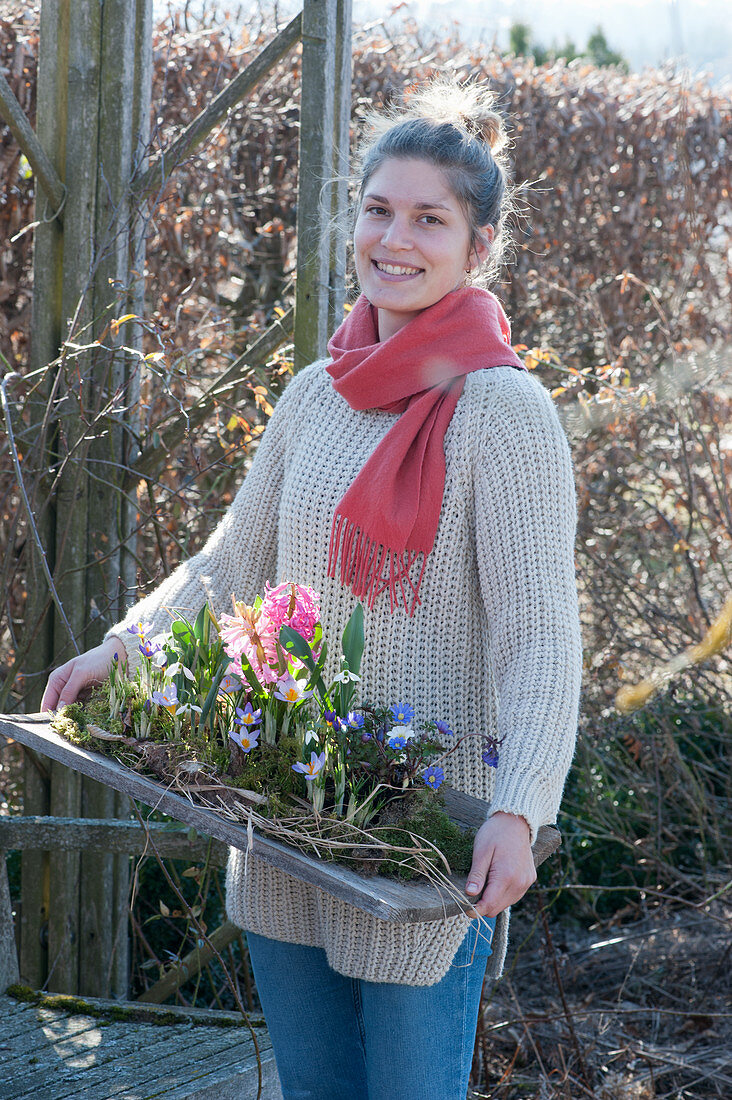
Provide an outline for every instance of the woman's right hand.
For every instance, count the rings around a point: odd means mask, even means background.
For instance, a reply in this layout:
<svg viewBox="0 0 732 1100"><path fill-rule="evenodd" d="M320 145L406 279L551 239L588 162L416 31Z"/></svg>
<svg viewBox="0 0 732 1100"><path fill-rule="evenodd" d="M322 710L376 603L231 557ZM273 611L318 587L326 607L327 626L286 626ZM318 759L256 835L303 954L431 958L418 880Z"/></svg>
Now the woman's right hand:
<svg viewBox="0 0 732 1100"><path fill-rule="evenodd" d="M111 636L100 645L73 658L52 672L46 686L41 704L41 711L53 710L77 700L82 692L107 679L114 658L117 654L121 664L126 665L126 652L124 644L120 638Z"/></svg>

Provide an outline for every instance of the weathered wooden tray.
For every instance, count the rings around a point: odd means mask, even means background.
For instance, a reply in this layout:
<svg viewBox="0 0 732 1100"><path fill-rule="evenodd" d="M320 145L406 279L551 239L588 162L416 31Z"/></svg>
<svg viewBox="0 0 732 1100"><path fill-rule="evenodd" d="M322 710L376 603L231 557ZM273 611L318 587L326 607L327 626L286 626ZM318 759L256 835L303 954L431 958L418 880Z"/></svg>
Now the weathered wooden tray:
<svg viewBox="0 0 732 1100"><path fill-rule="evenodd" d="M251 838L246 826L228 820L214 811L193 804L181 795L105 756L70 743L50 728L47 714L20 716L0 715L0 734L90 777L233 847L246 851L249 847L260 858L291 875L384 920L397 923L438 920L470 908L470 900L460 902L447 891L425 882L401 882L381 876L364 877L339 864L315 858L255 832ZM452 790L445 790L446 802L451 816L461 824L477 826L485 820L486 806L483 801ZM534 847L535 863L539 864L560 846L559 833L554 829L542 827ZM465 879L456 875L452 880L459 894L464 893Z"/></svg>

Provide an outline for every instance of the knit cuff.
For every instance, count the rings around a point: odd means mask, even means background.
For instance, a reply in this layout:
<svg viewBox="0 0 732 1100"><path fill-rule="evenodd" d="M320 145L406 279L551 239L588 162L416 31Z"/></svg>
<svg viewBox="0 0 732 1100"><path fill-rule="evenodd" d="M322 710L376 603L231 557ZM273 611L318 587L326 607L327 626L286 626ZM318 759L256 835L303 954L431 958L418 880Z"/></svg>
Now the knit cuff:
<svg viewBox="0 0 732 1100"><path fill-rule="evenodd" d="M540 826L552 824L556 821L557 808L557 791L555 777L541 776L525 771L517 771L504 776L498 776L496 788L488 808L487 819L499 812L510 813L524 818L529 826L530 832L530 843L534 844Z"/></svg>
<svg viewBox="0 0 732 1100"><path fill-rule="evenodd" d="M134 672L141 665L141 655L139 651L139 637L128 633L122 627L118 626L108 631L103 640L105 642L113 637L120 642L120 650L123 650L127 658L127 673L130 677L134 676Z"/></svg>

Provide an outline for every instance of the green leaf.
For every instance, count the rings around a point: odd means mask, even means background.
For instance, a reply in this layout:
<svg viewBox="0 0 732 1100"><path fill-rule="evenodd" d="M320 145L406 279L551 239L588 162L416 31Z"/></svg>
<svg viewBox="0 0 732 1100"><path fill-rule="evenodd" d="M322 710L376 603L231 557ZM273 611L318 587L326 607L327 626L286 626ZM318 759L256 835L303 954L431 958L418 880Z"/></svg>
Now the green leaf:
<svg viewBox="0 0 732 1100"><path fill-rule="evenodd" d="M204 603L203 607L200 610L193 626L193 633L197 641L204 646L208 645L209 637L210 617L208 611L208 604Z"/></svg>
<svg viewBox="0 0 732 1100"><path fill-rule="evenodd" d="M285 625L280 628L279 639L280 643L284 649L302 661L312 673L315 669L315 664L310 644L296 631L290 626Z"/></svg>
<svg viewBox="0 0 732 1100"><path fill-rule="evenodd" d="M225 667L221 667L217 673L214 679L204 702L199 722L203 726L216 700L219 687L225 673Z"/></svg>
<svg viewBox="0 0 732 1100"><path fill-rule="evenodd" d="M241 664L243 675L255 693L257 698L261 698L263 689L254 671L244 655L242 653L241 658Z"/></svg>
<svg viewBox="0 0 732 1100"><path fill-rule="evenodd" d="M190 623L183 619L175 619L171 626L171 632L176 642L180 645L194 646L194 642L193 629Z"/></svg>
<svg viewBox="0 0 732 1100"><path fill-rule="evenodd" d="M316 689L325 705L330 709L330 702L327 689L321 675L322 664L325 658L325 643L323 645L318 664L316 665L310 644L294 629L286 625L280 628L279 639L280 643L285 650L291 653L301 661L310 673L310 677L308 686Z"/></svg>
<svg viewBox="0 0 732 1100"><path fill-rule="evenodd" d="M362 605L358 602L349 620L342 635L342 651L351 672L357 675L360 673L360 667L364 649L364 618Z"/></svg>

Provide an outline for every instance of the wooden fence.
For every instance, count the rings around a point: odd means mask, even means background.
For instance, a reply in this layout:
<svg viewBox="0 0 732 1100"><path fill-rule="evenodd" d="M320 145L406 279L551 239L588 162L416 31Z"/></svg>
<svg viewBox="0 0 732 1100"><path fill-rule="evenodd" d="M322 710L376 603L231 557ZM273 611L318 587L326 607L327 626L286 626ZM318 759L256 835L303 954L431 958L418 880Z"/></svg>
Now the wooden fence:
<svg viewBox="0 0 732 1100"><path fill-rule="evenodd" d="M4 78L0 78L0 110L35 173L36 193L31 369L38 379L24 443L37 468L47 472L33 487L29 524L35 538L29 574L29 602L25 636L16 659L16 670L37 683L29 698L38 702L48 667L99 642L107 626L124 612L125 594L135 589L135 486L156 474L173 438L200 425L215 396L230 391L245 365L258 366L282 343L293 337L296 368L325 351L326 334L343 311L345 256L333 225L346 216L345 182L350 112L351 0L304 0L303 9L168 147L153 155L149 135L152 58L152 0L42 0L37 119L34 132ZM176 424L159 441L141 442L136 419L140 372L144 369L145 241L156 198L171 174L299 41L302 45L297 282L294 317L286 315L220 376L189 412L187 427ZM33 986L100 996L126 994L128 978L126 923L130 857L107 851L52 846L46 831L43 852L24 849L22 859L20 959L22 977ZM129 817L123 796L26 751L24 813L63 819Z"/></svg>

